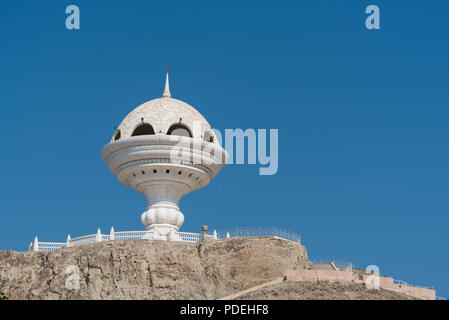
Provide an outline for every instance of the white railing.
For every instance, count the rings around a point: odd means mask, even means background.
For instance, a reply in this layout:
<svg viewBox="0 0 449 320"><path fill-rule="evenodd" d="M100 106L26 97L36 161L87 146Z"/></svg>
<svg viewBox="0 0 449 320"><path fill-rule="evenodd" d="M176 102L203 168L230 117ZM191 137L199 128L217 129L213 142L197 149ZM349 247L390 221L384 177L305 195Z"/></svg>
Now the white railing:
<svg viewBox="0 0 449 320"><path fill-rule="evenodd" d="M91 235L89 235L76 238L72 239L69 242L68 240L69 246L73 246L97 242L97 235L95 234Z"/></svg>
<svg viewBox="0 0 449 320"><path fill-rule="evenodd" d="M56 250L61 248L82 245L92 243L116 240L143 239L156 240L181 241L188 242L197 242L203 239L219 239L232 237L251 236L273 236L297 242L301 239L298 234L276 228L237 228L221 232L220 235L214 230L213 234L184 232L178 232L173 229L167 235L161 236L157 227L150 231L129 231L115 232L113 227L109 234L102 234L98 227L97 233L71 239L70 234L67 238L66 242L40 242L36 236L34 242L30 244L29 251L49 251Z"/></svg>
<svg viewBox="0 0 449 320"><path fill-rule="evenodd" d="M156 240L184 241L187 242L199 242L203 237L206 239L217 239L217 235L214 230L214 234L205 234L185 232L177 232L172 229L170 233L165 237L160 236L157 230L147 231L131 231L115 232L112 227L110 234L102 234L100 229L98 229L96 234L83 236L71 239L70 234L67 238L67 242L42 242L36 237L33 243L30 244L29 251L49 251L56 250L61 248L82 245L92 243L116 240L143 239Z"/></svg>
<svg viewBox="0 0 449 320"><path fill-rule="evenodd" d="M217 239L217 237L216 233L212 235L208 234L193 233L187 232L177 232L176 234L180 237L182 241L192 242L196 242L200 241L202 236L204 236L205 239Z"/></svg>
<svg viewBox="0 0 449 320"><path fill-rule="evenodd" d="M46 242L43 243L40 243L39 247L39 251L49 251L56 250L61 248L66 247L66 243L65 243Z"/></svg>
<svg viewBox="0 0 449 320"><path fill-rule="evenodd" d="M131 231L127 232L118 232L114 233L114 240L119 240L138 239L143 239L147 233L145 232L147 231Z"/></svg>
<svg viewBox="0 0 449 320"><path fill-rule="evenodd" d="M200 234L196 233L183 232L179 232L178 234L182 240L183 241L192 242L196 242L200 240Z"/></svg>

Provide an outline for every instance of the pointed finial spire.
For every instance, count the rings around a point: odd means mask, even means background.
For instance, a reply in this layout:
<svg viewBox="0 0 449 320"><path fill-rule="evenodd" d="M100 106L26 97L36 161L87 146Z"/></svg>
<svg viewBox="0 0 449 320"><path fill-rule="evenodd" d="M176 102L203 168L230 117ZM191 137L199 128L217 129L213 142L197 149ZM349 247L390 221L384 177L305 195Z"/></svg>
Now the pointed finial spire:
<svg viewBox="0 0 449 320"><path fill-rule="evenodd" d="M167 67L166 78L165 88L163 93L163 97L166 98L171 98L171 95L169 85L169 74L168 76L170 69L171 68Z"/></svg>
<svg viewBox="0 0 449 320"><path fill-rule="evenodd" d="M115 231L113 227L111 227L109 238L109 240L115 240Z"/></svg>
<svg viewBox="0 0 449 320"><path fill-rule="evenodd" d="M39 246L38 237L36 236L34 240L33 247L33 251L39 251Z"/></svg>

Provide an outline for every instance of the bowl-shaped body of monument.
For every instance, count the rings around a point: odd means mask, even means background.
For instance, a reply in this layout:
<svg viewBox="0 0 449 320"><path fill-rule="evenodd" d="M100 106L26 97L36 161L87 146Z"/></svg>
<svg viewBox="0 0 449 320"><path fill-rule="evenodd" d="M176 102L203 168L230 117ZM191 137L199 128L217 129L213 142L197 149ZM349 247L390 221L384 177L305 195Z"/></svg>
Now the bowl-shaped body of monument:
<svg viewBox="0 0 449 320"><path fill-rule="evenodd" d="M167 79L163 97L149 101L141 105L128 114L116 130L109 144L103 147L101 154L111 171L116 175L120 182L144 194L148 201L147 210L141 215L141 219L147 230L149 238L165 240L180 240L171 238L177 232L184 222L184 216L179 209L178 203L182 196L205 186L215 177L227 161L227 153L219 144L211 127L201 114L191 106L179 100L171 98Z"/></svg>

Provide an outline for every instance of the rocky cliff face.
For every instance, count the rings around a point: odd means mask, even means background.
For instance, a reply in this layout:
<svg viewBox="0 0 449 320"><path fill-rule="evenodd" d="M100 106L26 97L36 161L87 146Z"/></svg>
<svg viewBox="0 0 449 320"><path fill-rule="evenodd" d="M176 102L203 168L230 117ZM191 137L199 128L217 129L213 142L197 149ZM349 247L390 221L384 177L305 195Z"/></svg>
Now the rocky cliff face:
<svg viewBox="0 0 449 320"><path fill-rule="evenodd" d="M4 284L3 291L9 299L215 299L266 282L283 275L286 270L308 268L309 264L305 247L289 241L273 238L233 238L222 240L206 240L199 243L171 242L143 240L128 240L99 243L61 249L50 252L30 252L0 251L0 284Z"/></svg>
<svg viewBox="0 0 449 320"><path fill-rule="evenodd" d="M267 287L261 289L238 297L239 300L262 300L266 299L287 300L293 300L297 299L306 300L417 300L419 299L403 293L390 291L385 289L373 290L368 289L364 284L360 284L344 282L329 282L325 281L319 282L303 282L285 281L285 282Z"/></svg>
<svg viewBox="0 0 449 320"><path fill-rule="evenodd" d="M275 238L232 238L221 240L207 240L197 243L173 242L142 240L128 240L97 243L62 249L50 252L28 252L0 251L0 290L10 299L215 299L227 296L283 276L288 269L308 269L310 265L305 247L299 244ZM368 290L363 284L327 282L292 282L281 278L281 283L265 287L239 297L238 299L414 299L408 295L385 290Z"/></svg>

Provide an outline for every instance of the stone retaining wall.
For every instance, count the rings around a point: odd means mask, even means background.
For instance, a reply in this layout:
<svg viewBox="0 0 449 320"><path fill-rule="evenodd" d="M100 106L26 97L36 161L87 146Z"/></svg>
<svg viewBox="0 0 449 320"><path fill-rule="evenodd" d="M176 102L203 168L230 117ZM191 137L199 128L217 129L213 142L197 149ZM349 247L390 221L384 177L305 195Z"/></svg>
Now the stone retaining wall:
<svg viewBox="0 0 449 320"><path fill-rule="evenodd" d="M347 271L335 270L290 270L286 272L287 280L298 281L348 281L356 283L365 283L370 275L356 275ZM436 293L434 289L422 288L409 285L401 285L395 284L393 278L380 276L378 277L379 283L379 287L385 289L405 293L420 298L428 300L436 300Z"/></svg>

